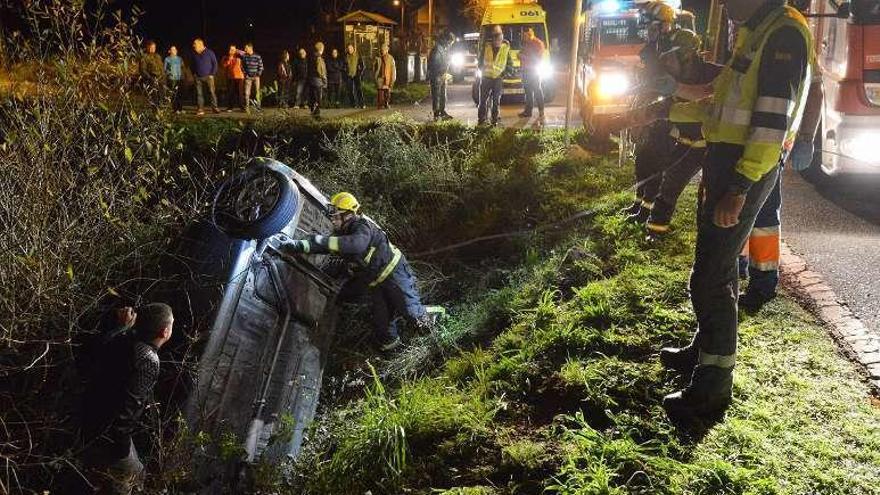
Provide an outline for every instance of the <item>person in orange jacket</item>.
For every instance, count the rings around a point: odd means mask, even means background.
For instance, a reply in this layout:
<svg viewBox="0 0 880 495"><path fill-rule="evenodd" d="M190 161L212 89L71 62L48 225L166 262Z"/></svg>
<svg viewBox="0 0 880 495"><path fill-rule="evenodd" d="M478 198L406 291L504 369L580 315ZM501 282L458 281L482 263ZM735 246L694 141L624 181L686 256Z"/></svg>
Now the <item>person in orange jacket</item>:
<svg viewBox="0 0 880 495"><path fill-rule="evenodd" d="M227 112L232 112L235 107L244 111L244 75L241 58L238 55L238 48L234 45L230 45L228 53L223 59L221 63L228 82L227 91Z"/></svg>

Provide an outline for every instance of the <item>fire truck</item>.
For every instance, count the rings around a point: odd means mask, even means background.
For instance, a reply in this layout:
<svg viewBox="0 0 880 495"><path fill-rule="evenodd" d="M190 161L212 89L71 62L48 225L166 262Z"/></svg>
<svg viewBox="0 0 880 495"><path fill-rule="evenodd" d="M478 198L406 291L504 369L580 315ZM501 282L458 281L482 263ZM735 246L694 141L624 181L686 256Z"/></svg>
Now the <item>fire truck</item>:
<svg viewBox="0 0 880 495"><path fill-rule="evenodd" d="M852 0L843 4L833 0L812 0L808 14L813 34L825 97L821 122L816 138L816 151L811 169L805 174L808 178L820 180L830 176L845 174L880 173L880 153L874 147L880 145L880 0Z"/></svg>
<svg viewBox="0 0 880 495"><path fill-rule="evenodd" d="M637 87L641 63L639 53L647 41L647 31L640 21L640 6L644 1L604 0L592 3L581 15L581 47L578 59L576 93L582 118L585 123L602 116L622 113L631 107ZM694 14L680 9L680 0L670 0L669 4L677 11L676 23L679 27L694 30Z"/></svg>

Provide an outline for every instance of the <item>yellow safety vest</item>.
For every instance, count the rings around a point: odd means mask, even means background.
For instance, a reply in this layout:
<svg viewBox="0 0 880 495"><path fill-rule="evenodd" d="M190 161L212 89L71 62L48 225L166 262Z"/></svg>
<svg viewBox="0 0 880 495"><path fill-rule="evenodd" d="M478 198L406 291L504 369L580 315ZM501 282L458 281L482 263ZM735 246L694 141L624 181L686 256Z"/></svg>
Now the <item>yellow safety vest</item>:
<svg viewBox="0 0 880 495"><path fill-rule="evenodd" d="M816 63L811 34L805 19L796 9L786 6L781 6L768 14L754 30L744 27L740 28L732 59L723 69L713 83L714 96L698 101L673 105L669 118L674 122L702 122L703 134L709 143L726 143L745 146L743 157L737 162L736 171L753 181L757 181L779 161L783 150L792 146L803 115L812 71ZM758 97L758 74L764 47L770 36L777 30L785 26L795 27L804 38L809 57L805 76L794 103L782 98ZM751 126L752 111L768 111L787 114L787 130L780 130Z"/></svg>
<svg viewBox="0 0 880 495"><path fill-rule="evenodd" d="M483 76L487 78L500 78L507 65L510 47L509 43L504 41L496 53L491 43L487 43L484 51L483 60L484 64L483 71ZM491 66L487 61L492 61Z"/></svg>

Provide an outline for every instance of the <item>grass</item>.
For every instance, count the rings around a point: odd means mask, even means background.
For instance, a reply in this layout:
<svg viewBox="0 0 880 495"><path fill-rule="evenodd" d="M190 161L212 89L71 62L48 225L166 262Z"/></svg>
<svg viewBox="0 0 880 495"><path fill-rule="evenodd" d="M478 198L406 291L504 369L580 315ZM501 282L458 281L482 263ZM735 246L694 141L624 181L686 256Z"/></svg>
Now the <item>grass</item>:
<svg viewBox="0 0 880 495"><path fill-rule="evenodd" d="M419 378L401 380L398 390L384 390L380 403L374 397L348 404L340 414L372 419L390 403L402 405L413 389L429 392L409 414L423 410L423 404L461 393L494 409L477 427L437 428L438 437L431 445L407 444L407 466L423 466L418 470L385 470L382 484L370 484L373 465L346 464L346 470L336 471L335 458L350 458L351 443L343 451L330 447L330 461L315 465L319 479L359 480L358 489L381 486L396 493L522 493L599 494L604 493L733 494L880 493L880 410L870 402L867 388L851 363L839 355L823 328L792 300L782 297L742 323L734 392L735 402L723 421L703 431L681 431L667 421L659 404L663 395L683 385L679 378L661 368L655 354L662 345L686 343L695 322L687 298L686 284L693 240L693 190L687 191L675 221L676 232L658 247L644 244L638 229L623 222L613 211L628 199L624 194L596 195L600 211L591 224L570 237L540 261L525 265L508 279L508 285L486 295L458 314L451 326L484 334L451 354L440 367ZM347 425L337 423L335 431L347 442L359 442ZM502 325L485 325L487 308L505 315Z"/></svg>

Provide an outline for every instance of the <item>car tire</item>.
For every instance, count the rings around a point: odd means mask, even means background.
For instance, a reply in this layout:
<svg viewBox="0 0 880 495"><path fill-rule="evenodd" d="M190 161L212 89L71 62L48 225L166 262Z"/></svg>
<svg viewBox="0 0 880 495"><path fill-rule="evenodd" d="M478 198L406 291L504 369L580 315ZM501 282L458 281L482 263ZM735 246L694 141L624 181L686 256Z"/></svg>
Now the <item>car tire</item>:
<svg viewBox="0 0 880 495"><path fill-rule="evenodd" d="M234 238L260 240L271 236L279 232L292 221L300 205L300 197L299 190L288 177L264 163L258 163L225 181L215 194L212 212L214 224L223 232Z"/></svg>

